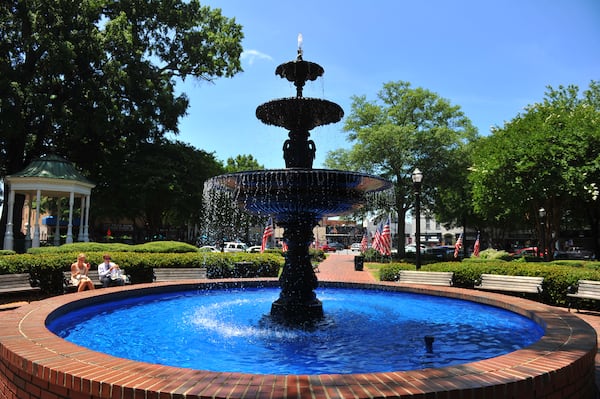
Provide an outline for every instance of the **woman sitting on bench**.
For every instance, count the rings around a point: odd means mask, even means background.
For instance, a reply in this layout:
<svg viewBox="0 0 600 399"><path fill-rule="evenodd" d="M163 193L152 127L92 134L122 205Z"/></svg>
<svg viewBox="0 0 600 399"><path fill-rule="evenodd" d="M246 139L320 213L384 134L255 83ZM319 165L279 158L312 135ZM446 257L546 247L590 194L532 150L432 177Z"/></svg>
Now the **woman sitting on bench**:
<svg viewBox="0 0 600 399"><path fill-rule="evenodd" d="M95 289L93 281L89 278L88 273L90 268L90 264L86 262L86 254L80 253L77 257L77 261L71 265L71 283L77 287L77 291L80 292L86 290L86 289L91 290Z"/></svg>

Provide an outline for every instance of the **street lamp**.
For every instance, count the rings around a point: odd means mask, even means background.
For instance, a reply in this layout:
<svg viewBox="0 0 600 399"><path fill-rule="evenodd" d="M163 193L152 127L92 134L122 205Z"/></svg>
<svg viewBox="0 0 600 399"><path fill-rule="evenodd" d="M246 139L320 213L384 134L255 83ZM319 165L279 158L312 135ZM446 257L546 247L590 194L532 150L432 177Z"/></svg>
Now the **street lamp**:
<svg viewBox="0 0 600 399"><path fill-rule="evenodd" d="M547 260L546 255L545 234L545 223L546 211L543 207L538 210L540 219L541 235L541 240L540 244L542 253L542 257L545 262Z"/></svg>
<svg viewBox="0 0 600 399"><path fill-rule="evenodd" d="M415 194L415 218L416 228L415 232L416 248L416 270L419 270L421 267L421 252L420 247L421 243L420 222L420 200L421 184L423 177L422 172L416 167L412 174L412 178Z"/></svg>

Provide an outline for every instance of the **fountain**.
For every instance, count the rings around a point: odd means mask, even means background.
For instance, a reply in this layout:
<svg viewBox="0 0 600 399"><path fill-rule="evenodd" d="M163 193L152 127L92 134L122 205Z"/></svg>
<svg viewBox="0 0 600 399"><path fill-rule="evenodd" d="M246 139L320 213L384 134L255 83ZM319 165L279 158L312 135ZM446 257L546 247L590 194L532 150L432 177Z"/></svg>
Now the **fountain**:
<svg viewBox="0 0 600 399"><path fill-rule="evenodd" d="M524 299L468 289L380 282L366 285L346 282L331 282L330 287L361 288L393 294L414 294L465 300L509 310L534 321L544 329L544 337L525 348L499 356L463 364L417 370L339 373L337 367L325 374L296 374L274 375L274 368L267 367L267 374L230 371L218 372L129 360L94 351L59 338L47 328L59 318L92 307L91 314L110 313L137 298L146 296L150 299L182 291L193 293L219 288L241 290L262 289L279 283L272 279L224 280L148 283L52 297L0 313L0 396L7 399L84 397L92 399L144 397L148 398L169 397L233 399L306 397L379 398L467 397L472 398L595 398L596 332L578 317L561 309ZM271 309L276 318L298 322L297 317L308 321L320 318L323 312L315 293L316 278L308 264L307 250L312 228L322 215L350 212L361 206L367 193L385 189L389 184L375 177L348 172L311 169L315 146L309 139L310 128L339 121L341 109L331 103L301 98L301 83L321 75L323 70L315 64L303 62L299 50L299 60L279 67L277 72L300 87L297 98L272 101L259 107L257 113L263 121L288 128L291 136L284 146L286 169L217 176L211 183L213 189L227 190L243 208L256 213L272 214L286 229L285 238L293 251L287 258L279 290L265 302L267 306L279 294ZM174 324L150 311L149 316L136 318L126 311L116 321L116 331L104 336L105 323L85 336L86 341L97 336L104 341L120 336L125 327L134 329L134 338L124 339L123 347L129 353L132 345L159 352L168 350L173 337L167 335ZM369 337L376 341L384 334L401 340L405 335L404 327L393 333L388 315L372 304L361 305L354 296L367 297L368 293L360 292L341 302L351 307L382 313L385 327L373 327L359 338ZM440 324L441 333L428 334L416 323L421 345L424 335L426 360L436 355L448 330L439 320L450 311L445 305L438 305L433 321ZM164 332L164 340L150 346L140 333L155 334L160 327ZM419 311L419 306L400 305L393 298L390 307L412 313ZM299 357L313 347L302 342L289 357ZM364 319L343 330L354 330L356 325L368 329L372 326ZM268 364L281 358L276 352L270 361L261 357L259 361ZM239 350L228 357L246 359L245 353ZM353 340L343 353L363 344ZM194 357L211 357L211 353L205 349ZM190 339L205 340L207 336L187 334ZM189 345L174 354L186 353L195 346ZM305 334L305 330L290 328L293 334ZM296 114L296 125L287 117ZM227 295L228 300L239 299L237 295ZM210 309L199 314L213 315ZM385 353L395 352L397 344ZM309 361L320 362L318 355ZM495 317L491 326L499 325ZM331 314L329 306L324 319Z"/></svg>
<svg viewBox="0 0 600 399"><path fill-rule="evenodd" d="M229 192L241 208L255 214L272 215L277 224L284 227L284 239L288 247L285 263L280 279L281 294L271 306L271 317L290 325L303 325L319 319L323 314L322 304L314 292L318 283L310 261L309 246L314 239L312 231L323 217L343 215L359 209L366 201L366 194L389 189L390 183L378 177L359 173L335 170L312 169L316 146L310 138L310 130L316 127L340 121L343 116L343 110L339 105L327 100L303 97L303 89L306 82L315 80L325 72L319 64L303 60L302 38L299 34L297 59L277 66L275 73L296 86L296 97L272 100L257 107L256 115L263 123L289 129L288 139L283 144L283 153L286 169L246 172L223 175L212 178L206 184L207 190L224 190Z"/></svg>

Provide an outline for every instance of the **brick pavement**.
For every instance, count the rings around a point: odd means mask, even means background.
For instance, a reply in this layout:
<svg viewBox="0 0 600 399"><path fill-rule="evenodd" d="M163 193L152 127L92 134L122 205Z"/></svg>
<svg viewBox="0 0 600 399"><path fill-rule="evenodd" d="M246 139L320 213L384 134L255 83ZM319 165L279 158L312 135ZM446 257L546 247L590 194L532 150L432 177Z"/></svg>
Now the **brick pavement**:
<svg viewBox="0 0 600 399"><path fill-rule="evenodd" d="M327 258L323 262L319 264L319 271L316 275L318 280L325 281L360 282L373 282L377 279L365 268L361 271L356 271L354 268L354 258L355 254L346 254L332 253L327 255Z"/></svg>

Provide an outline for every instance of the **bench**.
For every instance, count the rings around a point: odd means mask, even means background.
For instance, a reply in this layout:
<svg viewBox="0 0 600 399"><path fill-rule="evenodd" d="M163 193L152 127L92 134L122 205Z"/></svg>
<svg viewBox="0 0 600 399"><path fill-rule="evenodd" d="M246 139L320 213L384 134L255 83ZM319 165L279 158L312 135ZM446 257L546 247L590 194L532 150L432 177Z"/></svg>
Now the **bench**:
<svg viewBox="0 0 600 399"><path fill-rule="evenodd" d="M396 275L396 280L400 283L425 284L428 285L452 286L453 272L439 272L419 271L415 271L401 270L397 276Z"/></svg>
<svg viewBox="0 0 600 399"><path fill-rule="evenodd" d="M64 292L73 292L78 288L71 283L71 273L72 272L68 271L63 272L64 284ZM103 285L99 278L98 271L95 269L91 268L88 272L88 276L94 284L95 288L102 288Z"/></svg>
<svg viewBox="0 0 600 399"><path fill-rule="evenodd" d="M540 294L542 290L543 277L522 276L488 274L482 274L480 278L479 283L474 286L475 289L512 292L524 294Z"/></svg>
<svg viewBox="0 0 600 399"><path fill-rule="evenodd" d="M4 296L7 295L25 296L29 300L29 295L41 292L41 287L32 285L29 273L14 273L12 274L4 274L0 275L0 295Z"/></svg>
<svg viewBox="0 0 600 399"><path fill-rule="evenodd" d="M204 266L200 268L154 268L153 271L154 275L154 279L156 282L169 281L183 280L192 279L207 279L207 270Z"/></svg>
<svg viewBox="0 0 600 399"><path fill-rule="evenodd" d="M575 299L577 311L579 312L579 300L581 299L600 300L600 281L586 280L579 280L575 287L569 287L568 290L567 297ZM571 309L571 302L569 302L568 307L569 313Z"/></svg>

